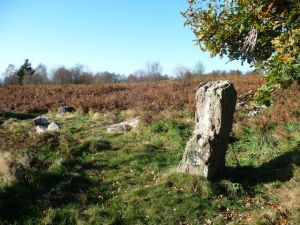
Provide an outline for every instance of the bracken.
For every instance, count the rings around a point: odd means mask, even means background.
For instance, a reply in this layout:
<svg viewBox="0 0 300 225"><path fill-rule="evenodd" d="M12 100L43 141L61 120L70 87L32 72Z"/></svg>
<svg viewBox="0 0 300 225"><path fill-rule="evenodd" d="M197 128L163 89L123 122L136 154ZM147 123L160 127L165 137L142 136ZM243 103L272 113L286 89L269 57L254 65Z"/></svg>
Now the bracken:
<svg viewBox="0 0 300 225"><path fill-rule="evenodd" d="M95 85L74 85L62 86L52 85L30 86L12 86L0 88L0 112L23 111L30 112L54 110L59 106L64 105L71 105L78 109L81 108L85 111L89 109L98 110L113 110L117 109L122 110L128 109L149 110L161 111L162 110L174 110L187 109L193 112L195 103L194 99L196 88L200 83L215 80L220 80L225 79L233 82L239 95L246 93L252 90L256 91L259 86L263 83L263 77L255 75L242 76L235 75L231 76L205 76L194 80L186 81L164 81L154 82L132 83L109 84Z"/></svg>

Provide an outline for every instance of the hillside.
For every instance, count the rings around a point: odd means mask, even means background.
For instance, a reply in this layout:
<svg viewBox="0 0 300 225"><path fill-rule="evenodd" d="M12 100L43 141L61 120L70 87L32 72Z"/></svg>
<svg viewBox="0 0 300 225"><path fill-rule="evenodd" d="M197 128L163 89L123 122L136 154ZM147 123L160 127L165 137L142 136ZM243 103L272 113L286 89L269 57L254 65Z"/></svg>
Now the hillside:
<svg viewBox="0 0 300 225"><path fill-rule="evenodd" d="M229 76L225 77L206 77L200 80L184 82L174 81L165 81L154 83L117 84L105 85L0 87L0 180L0 224L205 224L300 224L300 90L296 85L288 90L277 89L274 95L275 99L272 106L262 110L257 116L249 116L250 111L257 110L251 102L251 96L263 81L261 77L253 76ZM235 114L233 129L223 178L213 182L200 177L178 174L176 168L182 156L186 142L190 137L194 123L194 98L195 90L199 83L213 79L228 79L232 80L238 92L238 100L239 106ZM36 134L31 119L40 115L60 124L62 130ZM142 119L139 127L123 133L108 133L106 130L109 125L137 117ZM74 113L60 118L55 117L57 107L63 104L72 105L78 110Z"/></svg>

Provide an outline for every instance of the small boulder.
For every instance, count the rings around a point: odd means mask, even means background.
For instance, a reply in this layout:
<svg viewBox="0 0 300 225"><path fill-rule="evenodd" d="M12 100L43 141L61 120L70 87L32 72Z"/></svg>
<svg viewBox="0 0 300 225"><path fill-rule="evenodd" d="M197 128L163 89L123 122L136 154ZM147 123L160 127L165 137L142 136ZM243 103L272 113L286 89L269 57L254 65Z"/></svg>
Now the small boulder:
<svg viewBox="0 0 300 225"><path fill-rule="evenodd" d="M253 117L259 115L259 111L255 110L256 111L251 111L248 113L248 117L249 116Z"/></svg>
<svg viewBox="0 0 300 225"><path fill-rule="evenodd" d="M129 120L125 122L129 127L133 128L137 128L138 127L140 122L139 118L134 118L136 119Z"/></svg>
<svg viewBox="0 0 300 225"><path fill-rule="evenodd" d="M46 126L38 125L35 127L37 133L42 133L46 131L47 129L47 127Z"/></svg>
<svg viewBox="0 0 300 225"><path fill-rule="evenodd" d="M131 130L129 129L133 129L137 128L140 122L139 118L134 118L136 119L129 120L118 124L114 124L107 128L107 132L123 132Z"/></svg>
<svg viewBox="0 0 300 225"><path fill-rule="evenodd" d="M44 126L46 127L50 124L49 123L48 119L40 117L37 117L32 120L35 125L38 126Z"/></svg>
<svg viewBox="0 0 300 225"><path fill-rule="evenodd" d="M75 108L71 106L60 106L58 109L56 116L64 116L66 112L67 113L71 113L75 112Z"/></svg>
<svg viewBox="0 0 300 225"><path fill-rule="evenodd" d="M48 125L47 130L48 131L56 131L60 130L60 126L56 123L54 122L52 122Z"/></svg>
<svg viewBox="0 0 300 225"><path fill-rule="evenodd" d="M236 109L246 108L247 106L246 102L244 101L242 101L238 103L237 102Z"/></svg>
<svg viewBox="0 0 300 225"><path fill-rule="evenodd" d="M123 123L119 123L121 124L114 124L107 128L107 132L122 132L129 131L130 129L130 128L127 124Z"/></svg>
<svg viewBox="0 0 300 225"><path fill-rule="evenodd" d="M269 108L267 106L262 104L263 105L260 105L254 104L253 107L254 110L258 110L261 111L267 109L265 108Z"/></svg>

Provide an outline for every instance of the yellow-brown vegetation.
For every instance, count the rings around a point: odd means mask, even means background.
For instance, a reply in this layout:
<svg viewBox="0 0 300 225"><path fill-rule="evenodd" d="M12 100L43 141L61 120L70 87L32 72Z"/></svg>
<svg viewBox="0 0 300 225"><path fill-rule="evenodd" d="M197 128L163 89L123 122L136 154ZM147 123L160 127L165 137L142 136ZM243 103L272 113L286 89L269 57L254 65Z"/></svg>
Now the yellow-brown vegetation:
<svg viewBox="0 0 300 225"><path fill-rule="evenodd" d="M122 110L126 109L151 110L159 111L164 110L194 109L194 96L196 88L200 83L212 80L227 79L231 80L234 84L237 90L239 95L246 93L252 90L256 91L259 86L263 83L263 77L254 75L242 76L237 75L233 76L204 76L200 78L188 81L166 81L135 83L106 84L92 85L67 85L63 86L51 85L29 86L9 86L0 88L0 112L21 111L31 112L38 111L46 111L50 109L55 109L59 106L65 104L74 106L76 108L81 108L85 111L90 109L97 110L111 110L118 109Z"/></svg>

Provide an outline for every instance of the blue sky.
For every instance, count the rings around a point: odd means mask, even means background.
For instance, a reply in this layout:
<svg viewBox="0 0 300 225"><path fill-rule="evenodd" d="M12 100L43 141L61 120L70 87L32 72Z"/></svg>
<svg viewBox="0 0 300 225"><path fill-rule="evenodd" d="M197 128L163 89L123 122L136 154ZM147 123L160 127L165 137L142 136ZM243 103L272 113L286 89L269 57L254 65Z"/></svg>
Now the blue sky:
<svg viewBox="0 0 300 225"><path fill-rule="evenodd" d="M193 67L196 62L200 61L204 64L206 71L239 69L243 71L251 70L248 65L241 66L240 62L236 61L227 63L228 59L210 58L208 53L201 52L199 48L193 41L195 37L191 30L184 26L184 18L179 14L188 7L186 0L53 0L0 0L0 25L1 29L0 42L0 75L10 63L14 64L18 67L27 57L35 68L39 63L45 63L49 70L61 65L71 67L78 63L86 65L91 72L106 71L128 74L145 67L147 61L159 61L163 67L163 73L172 74L176 66L181 65Z"/></svg>

